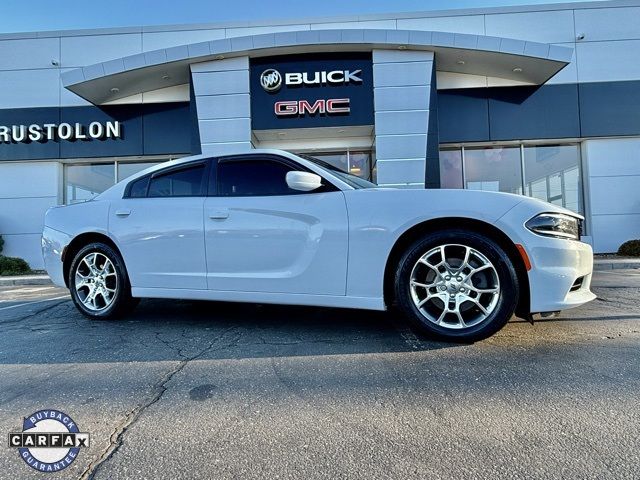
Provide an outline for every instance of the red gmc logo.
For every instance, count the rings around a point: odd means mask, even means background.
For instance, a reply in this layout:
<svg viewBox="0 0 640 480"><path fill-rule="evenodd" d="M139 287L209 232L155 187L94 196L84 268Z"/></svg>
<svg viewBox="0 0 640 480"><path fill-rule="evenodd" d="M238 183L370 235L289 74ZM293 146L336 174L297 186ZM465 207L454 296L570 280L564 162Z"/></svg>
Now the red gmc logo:
<svg viewBox="0 0 640 480"><path fill-rule="evenodd" d="M338 99L318 99L312 104L305 100L278 101L274 105L274 111L277 116L284 116L324 114L337 114L350 112L350 98L340 98Z"/></svg>

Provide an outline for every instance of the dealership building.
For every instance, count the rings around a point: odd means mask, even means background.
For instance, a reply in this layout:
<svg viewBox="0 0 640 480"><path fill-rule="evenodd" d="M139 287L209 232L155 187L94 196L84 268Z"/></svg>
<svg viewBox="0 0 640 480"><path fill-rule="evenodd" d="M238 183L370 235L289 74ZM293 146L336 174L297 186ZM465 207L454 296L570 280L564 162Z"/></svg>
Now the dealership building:
<svg viewBox="0 0 640 480"><path fill-rule="evenodd" d="M399 188L461 188L508 192L536 197L585 215L585 238L597 252L614 252L622 242L640 235L640 1L613 1L292 20L0 34L0 233L5 241L5 255L24 257L34 269L43 268L39 245L45 210L53 205L84 201L121 180L153 164L193 154L221 155L257 148L279 148L312 155L379 184Z"/></svg>

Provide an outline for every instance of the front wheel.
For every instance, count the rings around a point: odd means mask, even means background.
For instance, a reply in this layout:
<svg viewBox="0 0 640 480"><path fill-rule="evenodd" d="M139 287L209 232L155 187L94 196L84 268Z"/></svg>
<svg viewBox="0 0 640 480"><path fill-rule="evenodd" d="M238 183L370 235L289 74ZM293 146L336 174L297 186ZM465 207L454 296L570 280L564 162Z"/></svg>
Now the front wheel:
<svg viewBox="0 0 640 480"><path fill-rule="evenodd" d="M519 289L517 276L512 263L502 248L494 241L480 234L464 230L446 230L428 235L417 240L408 248L400 260L396 273L396 298L400 307L412 322L426 332L446 340L469 342L484 339L501 329L513 315L518 301Z"/></svg>
<svg viewBox="0 0 640 480"><path fill-rule="evenodd" d="M69 273L68 283L72 299L78 310L86 316L93 319L103 319L114 318L135 306L135 300L131 298L130 288L123 260L117 251L108 245L101 243L93 243L81 249L74 257Z"/></svg>

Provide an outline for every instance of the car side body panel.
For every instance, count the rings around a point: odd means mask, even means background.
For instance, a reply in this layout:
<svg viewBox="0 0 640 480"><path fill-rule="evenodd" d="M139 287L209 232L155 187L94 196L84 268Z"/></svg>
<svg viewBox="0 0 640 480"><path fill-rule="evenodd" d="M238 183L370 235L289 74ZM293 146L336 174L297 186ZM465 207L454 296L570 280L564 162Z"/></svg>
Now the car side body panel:
<svg viewBox="0 0 640 480"><path fill-rule="evenodd" d="M345 192L349 213L350 226L349 273L347 284L347 295L352 296L381 298L383 294L384 273L387 261L394 245L403 234L413 227L426 221L452 217L473 219L492 224L509 210L522 201L522 197L504 194L487 195L477 191L427 190L397 190L379 188L381 189L356 190ZM451 228L457 227L452 221Z"/></svg>
<svg viewBox="0 0 640 480"><path fill-rule="evenodd" d="M210 197L206 199L204 217L208 288L212 290L325 295L345 295L348 251L348 223L347 212L343 191L333 191L321 193L251 197Z"/></svg>

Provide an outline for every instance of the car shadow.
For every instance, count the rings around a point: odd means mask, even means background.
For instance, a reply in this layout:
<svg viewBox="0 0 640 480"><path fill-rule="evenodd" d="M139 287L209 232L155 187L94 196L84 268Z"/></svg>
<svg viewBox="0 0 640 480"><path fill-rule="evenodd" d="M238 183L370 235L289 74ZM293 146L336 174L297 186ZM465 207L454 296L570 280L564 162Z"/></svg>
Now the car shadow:
<svg viewBox="0 0 640 480"><path fill-rule="evenodd" d="M345 309L218 302L144 299L137 308L121 319L97 321L84 318L68 300L38 313L0 324L0 364L69 363L190 360L197 359L234 359L296 356L370 354L435 350L455 347L459 344L438 341L413 331L399 313Z"/></svg>

